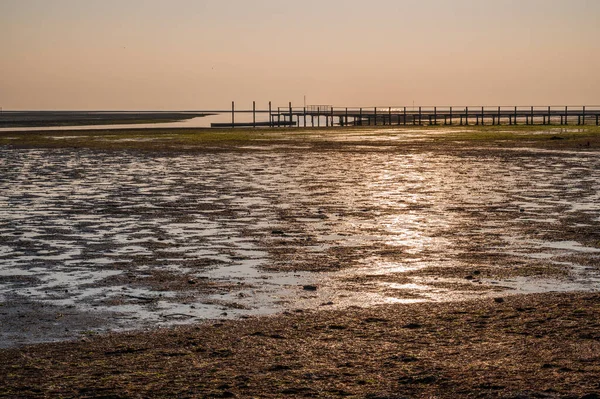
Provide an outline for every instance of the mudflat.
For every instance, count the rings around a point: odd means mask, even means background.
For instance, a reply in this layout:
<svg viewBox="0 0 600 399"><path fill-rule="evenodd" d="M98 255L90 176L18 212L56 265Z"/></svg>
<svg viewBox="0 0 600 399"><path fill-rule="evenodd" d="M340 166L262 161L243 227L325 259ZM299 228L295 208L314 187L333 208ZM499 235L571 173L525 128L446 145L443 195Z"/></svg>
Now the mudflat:
<svg viewBox="0 0 600 399"><path fill-rule="evenodd" d="M0 314L6 349L0 349L0 397L418 397L593 398L598 393L600 228L598 185L600 130L596 127L502 127L466 128L352 128L348 129L103 131L0 133L3 217L0 247ZM27 344L60 340L67 342Z"/></svg>

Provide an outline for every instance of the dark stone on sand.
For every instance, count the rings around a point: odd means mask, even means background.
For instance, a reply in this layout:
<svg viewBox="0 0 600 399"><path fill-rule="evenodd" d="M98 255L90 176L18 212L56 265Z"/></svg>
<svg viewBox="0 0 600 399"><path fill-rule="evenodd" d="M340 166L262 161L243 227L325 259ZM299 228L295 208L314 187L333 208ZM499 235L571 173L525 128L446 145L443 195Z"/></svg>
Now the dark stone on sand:
<svg viewBox="0 0 600 399"><path fill-rule="evenodd" d="M310 394L313 390L312 389L305 387L299 387L297 388L287 388L281 391L281 394L288 395L293 395L304 394L303 396L307 397L311 397L306 395Z"/></svg>
<svg viewBox="0 0 600 399"><path fill-rule="evenodd" d="M504 302L504 298L503 298L497 297L499 298L494 298L494 302L498 303L502 303Z"/></svg>
<svg viewBox="0 0 600 399"><path fill-rule="evenodd" d="M414 377L410 376L402 377L398 380L399 383L404 384L423 384L423 385L435 383L439 379L435 376L431 375L425 375L427 376L418 377Z"/></svg>
<svg viewBox="0 0 600 399"><path fill-rule="evenodd" d="M197 284L197 282L193 279L189 279L188 282L188 284L193 285Z"/></svg>
<svg viewBox="0 0 600 399"><path fill-rule="evenodd" d="M501 390L505 388L505 386L501 385L491 384L487 383L483 383L478 386L479 389L488 390Z"/></svg>
<svg viewBox="0 0 600 399"><path fill-rule="evenodd" d="M226 358L232 356L232 351L228 349L216 349L218 350L213 350L210 354L211 357L220 358Z"/></svg>
<svg viewBox="0 0 600 399"><path fill-rule="evenodd" d="M388 322L388 320L383 318L369 317L364 320L365 323L379 323L379 322L383 323Z"/></svg>
<svg viewBox="0 0 600 399"><path fill-rule="evenodd" d="M588 394L584 395L579 399L600 399L600 394L596 393L590 393Z"/></svg>
<svg viewBox="0 0 600 399"><path fill-rule="evenodd" d="M274 372L277 371L284 371L291 370L291 367L284 365L275 365L268 369L268 371Z"/></svg>
<svg viewBox="0 0 600 399"><path fill-rule="evenodd" d="M338 325L329 325L328 328L334 330L345 330L347 328L346 326Z"/></svg>
<svg viewBox="0 0 600 399"><path fill-rule="evenodd" d="M555 399L556 395L544 393L542 392L535 392L531 391L533 392L521 392L508 395L501 397L504 399Z"/></svg>
<svg viewBox="0 0 600 399"><path fill-rule="evenodd" d="M390 359L391 360L404 363L410 363L418 361L418 358L408 355L393 355L395 356L391 356Z"/></svg>
<svg viewBox="0 0 600 399"><path fill-rule="evenodd" d="M403 328L408 329L417 329L422 328L422 325L415 323L411 323L404 325Z"/></svg>
<svg viewBox="0 0 600 399"><path fill-rule="evenodd" d="M284 231L280 230L272 230L271 234L274 235L285 235Z"/></svg>
<svg viewBox="0 0 600 399"><path fill-rule="evenodd" d="M475 278L471 275L469 275L464 278L467 280L472 280Z"/></svg>
<svg viewBox="0 0 600 399"><path fill-rule="evenodd" d="M317 291L318 287L315 285L304 285L303 288L303 290L308 291Z"/></svg>
<svg viewBox="0 0 600 399"><path fill-rule="evenodd" d="M564 138L559 136L553 136L552 135L551 140L564 140Z"/></svg>
<svg viewBox="0 0 600 399"><path fill-rule="evenodd" d="M79 394L83 397L105 398L108 399L125 399L128 397L117 394L112 394L108 392L110 390L107 388L95 388L93 387L87 388L88 387L79 389ZM25 387L24 391L27 390L36 393L41 393L42 391L36 388L30 387Z"/></svg>

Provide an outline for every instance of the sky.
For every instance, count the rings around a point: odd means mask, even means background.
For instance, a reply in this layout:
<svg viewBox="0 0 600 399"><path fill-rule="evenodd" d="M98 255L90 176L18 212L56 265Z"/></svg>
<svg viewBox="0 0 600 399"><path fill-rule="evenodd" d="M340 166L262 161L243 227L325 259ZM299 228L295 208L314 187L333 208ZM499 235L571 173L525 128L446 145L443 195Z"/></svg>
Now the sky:
<svg viewBox="0 0 600 399"><path fill-rule="evenodd" d="M308 104L355 106L539 105L600 105L600 0L274 0L0 0L0 106L5 110L201 110L228 109L234 100L238 108L251 108L253 100L263 110L271 100L273 105Z"/></svg>

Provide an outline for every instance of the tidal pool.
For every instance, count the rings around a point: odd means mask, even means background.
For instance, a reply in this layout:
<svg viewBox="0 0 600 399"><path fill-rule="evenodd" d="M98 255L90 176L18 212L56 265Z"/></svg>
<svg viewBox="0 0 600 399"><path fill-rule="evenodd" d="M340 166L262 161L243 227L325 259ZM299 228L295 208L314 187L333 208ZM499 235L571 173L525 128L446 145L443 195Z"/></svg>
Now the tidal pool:
<svg viewBox="0 0 600 399"><path fill-rule="evenodd" d="M286 311L369 305L388 302L442 301L523 292L566 291L597 291L600 287L600 154L593 151L549 151L530 149L447 151L404 151L396 147L349 146L341 151L326 150L314 151L309 146L285 147L273 145L228 152L173 153L55 149L0 149L0 347L72 338L103 331L148 328L220 318L243 317ZM388 140L397 141L401 138L389 135Z"/></svg>

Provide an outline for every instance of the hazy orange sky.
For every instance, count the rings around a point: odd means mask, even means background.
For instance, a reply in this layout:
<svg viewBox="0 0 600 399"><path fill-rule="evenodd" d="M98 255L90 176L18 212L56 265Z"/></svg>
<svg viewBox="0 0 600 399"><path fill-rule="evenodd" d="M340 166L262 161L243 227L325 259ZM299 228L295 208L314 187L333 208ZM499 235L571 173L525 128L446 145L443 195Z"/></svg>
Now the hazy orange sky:
<svg viewBox="0 0 600 399"><path fill-rule="evenodd" d="M278 105L302 105L305 94L309 104L331 104L339 106L432 105L600 105L600 0L325 0L212 0L0 0L0 108L17 109L191 110L228 108L234 99L239 107L250 106L253 99L264 108L269 100Z"/></svg>

